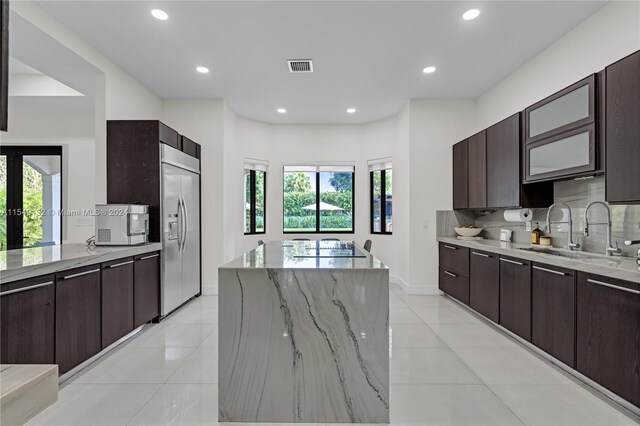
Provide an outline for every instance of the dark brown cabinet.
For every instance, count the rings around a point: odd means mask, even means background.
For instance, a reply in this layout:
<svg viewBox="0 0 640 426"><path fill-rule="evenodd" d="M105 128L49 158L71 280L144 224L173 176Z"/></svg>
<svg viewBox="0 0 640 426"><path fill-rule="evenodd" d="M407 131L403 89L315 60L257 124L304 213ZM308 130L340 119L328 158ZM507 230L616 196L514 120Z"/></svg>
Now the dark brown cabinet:
<svg viewBox="0 0 640 426"><path fill-rule="evenodd" d="M499 322L499 289L500 285L499 281L500 277L498 256L493 253L471 250L469 263L470 267L469 280L469 306L486 317L495 322Z"/></svg>
<svg viewBox="0 0 640 426"><path fill-rule="evenodd" d="M574 271L554 266L534 263L532 267L532 333L531 340L533 344L556 358L570 367L575 367L575 276Z"/></svg>
<svg viewBox="0 0 640 426"><path fill-rule="evenodd" d="M200 145L185 136L181 136L181 150L185 153L193 157L200 159Z"/></svg>
<svg viewBox="0 0 640 426"><path fill-rule="evenodd" d="M440 290L463 303L469 305L469 249L462 247L445 243L440 243L439 248L439 286Z"/></svg>
<svg viewBox="0 0 640 426"><path fill-rule="evenodd" d="M488 128L486 145L487 169L486 181L487 187L487 207L520 207L520 181L520 114L516 114Z"/></svg>
<svg viewBox="0 0 640 426"><path fill-rule="evenodd" d="M640 405L640 285L633 283L579 272L577 276L577 370L588 377L637 406Z"/></svg>
<svg viewBox="0 0 640 426"><path fill-rule="evenodd" d="M59 367L59 374L63 374L90 358L101 350L101 303L100 270L99 264L71 270L56 275L55 344L56 362Z"/></svg>
<svg viewBox="0 0 640 426"><path fill-rule="evenodd" d="M469 137L467 144L468 158L468 208L483 208L487 207L487 167L486 130Z"/></svg>
<svg viewBox="0 0 640 426"><path fill-rule="evenodd" d="M55 304L54 275L48 275L2 285L2 292L0 292L0 314L1 318L0 329L0 364L51 364L55 363L54 342L54 320Z"/></svg>
<svg viewBox="0 0 640 426"><path fill-rule="evenodd" d="M134 328L134 258L125 258L102 264L101 273L101 311L102 345L103 349L130 333Z"/></svg>
<svg viewBox="0 0 640 426"><path fill-rule="evenodd" d="M134 272L134 327L138 327L156 318L160 315L160 253L151 253L135 257Z"/></svg>
<svg viewBox="0 0 640 426"><path fill-rule="evenodd" d="M529 261L521 259L500 256L500 271L499 324L527 341L531 341L531 266Z"/></svg>
<svg viewBox="0 0 640 426"><path fill-rule="evenodd" d="M181 150L181 142L180 135L176 131L171 128L160 122L151 123L157 123L158 127L158 141L167 145L171 146L176 149Z"/></svg>
<svg viewBox="0 0 640 426"><path fill-rule="evenodd" d="M8 88L9 66L9 0L2 0L0 3L0 131L7 131L8 127Z"/></svg>
<svg viewBox="0 0 640 426"><path fill-rule="evenodd" d="M465 209L469 207L468 196L469 192L468 181L469 172L468 171L468 155L467 146L468 140L461 141L453 146L453 209Z"/></svg>
<svg viewBox="0 0 640 426"><path fill-rule="evenodd" d="M521 114L517 113L455 145L453 155L454 209L510 208L515 207L547 207L553 203L553 182L541 182L523 185L521 166L522 135Z"/></svg>
<svg viewBox="0 0 640 426"><path fill-rule="evenodd" d="M640 73L640 50L606 68L606 172L606 199L611 203L635 203L640 202Z"/></svg>
<svg viewBox="0 0 640 426"><path fill-rule="evenodd" d="M156 120L108 120L107 125L107 203L126 204L133 202L149 205L149 242L161 242L160 203L161 194L160 189L161 162L159 144L164 144L180 150L186 149L188 154L200 158L200 145L187 138L180 136L176 131Z"/></svg>

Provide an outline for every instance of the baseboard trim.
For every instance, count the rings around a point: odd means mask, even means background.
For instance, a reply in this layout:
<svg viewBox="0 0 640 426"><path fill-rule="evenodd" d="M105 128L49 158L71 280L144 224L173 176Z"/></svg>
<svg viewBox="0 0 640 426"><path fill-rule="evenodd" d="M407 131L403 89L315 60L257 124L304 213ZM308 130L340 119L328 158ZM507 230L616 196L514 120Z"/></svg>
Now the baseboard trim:
<svg viewBox="0 0 640 426"><path fill-rule="evenodd" d="M439 290L437 285L410 285L400 277L397 275L390 275L390 283L398 285L406 294L413 295L443 295L443 293Z"/></svg>

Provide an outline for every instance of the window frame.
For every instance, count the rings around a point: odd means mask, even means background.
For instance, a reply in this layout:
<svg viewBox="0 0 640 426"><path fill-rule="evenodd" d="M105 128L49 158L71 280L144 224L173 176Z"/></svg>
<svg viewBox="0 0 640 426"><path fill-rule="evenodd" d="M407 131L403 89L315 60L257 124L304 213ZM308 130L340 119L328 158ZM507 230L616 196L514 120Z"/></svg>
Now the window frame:
<svg viewBox="0 0 640 426"><path fill-rule="evenodd" d="M266 234L267 204L267 173L266 171L251 169L244 169L249 171L250 197L250 228L249 232L244 231L244 235L261 235ZM256 172L258 171L264 173L263 188L263 226L263 231L256 231L256 199L257 187ZM243 192L246 192L246 187Z"/></svg>
<svg viewBox="0 0 640 426"><path fill-rule="evenodd" d="M25 248L24 243L24 217L22 214L18 215L8 214L9 211L24 210L23 187L23 157L39 155L48 156L59 156L60 160L61 173L60 182L60 202L61 210L64 210L64 159L62 146L52 145L53 146L9 145L2 145L0 148L0 155L5 155L7 158L7 170L6 211L1 213L5 215L6 224L7 250L18 249ZM63 214L59 214L60 228L60 244L63 244L64 229Z"/></svg>
<svg viewBox="0 0 640 426"><path fill-rule="evenodd" d="M316 201L316 227L315 231L286 231L284 227L284 218L285 204L284 177L286 173L296 173L292 171L283 171L283 180L282 184L283 190L282 204L283 208L282 225L283 234L291 234L295 235L310 234L355 234L355 216L355 169L351 172L352 178L352 207L351 211L352 215L352 229L349 231L324 231L320 230L320 211L319 207L320 199L320 173L333 173L329 170L325 170L321 171L317 170L314 172L304 172L307 173L315 173L316 177L315 187ZM348 172L334 172L337 173L350 173Z"/></svg>
<svg viewBox="0 0 640 426"><path fill-rule="evenodd" d="M370 233L376 235L392 235L393 231L386 231L386 182L386 170L392 170L392 168L383 169L375 170L370 171ZM374 228L374 173L379 172L381 173L381 204L380 208L381 222L381 231L375 231Z"/></svg>

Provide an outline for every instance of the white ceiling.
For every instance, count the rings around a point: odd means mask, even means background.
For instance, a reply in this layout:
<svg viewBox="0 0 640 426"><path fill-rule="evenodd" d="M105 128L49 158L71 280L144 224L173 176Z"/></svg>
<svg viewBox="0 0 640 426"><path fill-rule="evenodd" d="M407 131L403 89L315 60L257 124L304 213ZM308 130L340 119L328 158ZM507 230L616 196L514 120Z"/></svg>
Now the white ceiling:
<svg viewBox="0 0 640 426"><path fill-rule="evenodd" d="M267 122L324 123L352 123L365 122L396 114L408 98L476 98L606 4L602 1L310 1L125 1L37 1L41 7L163 98L223 98L239 114ZM289 74L286 59L311 58L314 62L314 74ZM480 17L472 21L461 20L462 13L473 6L481 9ZM152 8L161 8L170 14L168 21L159 21L149 16ZM200 64L213 70L209 75L198 74L194 68ZM420 71L429 64L438 67L435 73L426 76ZM344 111L349 107L357 108L356 114L349 115ZM287 115L275 113L278 107L287 108Z"/></svg>

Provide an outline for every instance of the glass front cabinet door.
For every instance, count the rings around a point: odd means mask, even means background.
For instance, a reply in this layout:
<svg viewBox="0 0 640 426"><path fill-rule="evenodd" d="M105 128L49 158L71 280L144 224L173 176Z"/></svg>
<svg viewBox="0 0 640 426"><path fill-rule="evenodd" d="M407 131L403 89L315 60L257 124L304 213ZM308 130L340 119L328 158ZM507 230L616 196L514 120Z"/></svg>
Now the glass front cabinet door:
<svg viewBox="0 0 640 426"><path fill-rule="evenodd" d="M531 182L571 176L596 170L596 135L595 131L596 113L596 75L592 75L525 109L525 182Z"/></svg>

